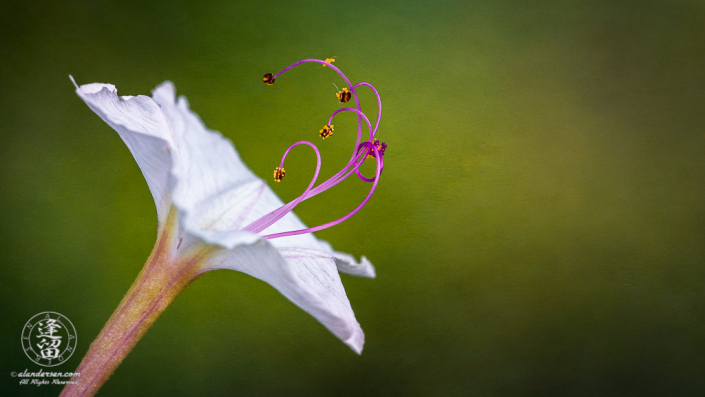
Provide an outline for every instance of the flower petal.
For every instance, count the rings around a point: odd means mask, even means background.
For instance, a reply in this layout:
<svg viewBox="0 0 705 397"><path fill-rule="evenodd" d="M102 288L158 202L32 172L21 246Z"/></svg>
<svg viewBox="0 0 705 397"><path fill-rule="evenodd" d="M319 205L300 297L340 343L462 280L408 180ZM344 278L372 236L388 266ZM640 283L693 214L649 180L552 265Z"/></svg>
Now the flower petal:
<svg viewBox="0 0 705 397"><path fill-rule="evenodd" d="M265 240L251 245L240 245L231 250L223 250L215 260L210 269L228 269L240 271L267 282L295 304L315 318L357 353L361 353L364 343L364 334L353 313L335 265L336 258L321 252L305 249L279 249L279 251Z"/></svg>
<svg viewBox="0 0 705 397"><path fill-rule="evenodd" d="M339 272L361 277L372 278L376 278L376 272L374 267L368 259L364 256L361 257L361 261L358 263L352 255L332 250L332 254L336 259L335 263Z"/></svg>
<svg viewBox="0 0 705 397"><path fill-rule="evenodd" d="M157 104L150 98L146 96L133 97L129 96L117 97L117 90L114 85L94 83L80 86L76 86L76 93L85 101L87 105L118 133L125 143L135 159L143 174L155 201L160 226L164 224L170 203L169 199L170 185L170 171L173 163L171 154L174 144L168 122Z"/></svg>
<svg viewBox="0 0 705 397"><path fill-rule="evenodd" d="M240 243L252 243L258 238L252 233L235 231L228 233L217 233L223 230L234 230L226 227L244 216L249 210L248 204L257 196L262 182L246 166L241 160L232 143L218 132L207 129L197 114L190 110L188 102L183 96L176 100L174 85L170 82L165 82L153 90L153 98L160 106L170 124L176 146L178 158L171 170L175 183L172 193L172 201L179 211L180 219L186 231L209 242L231 248Z"/></svg>

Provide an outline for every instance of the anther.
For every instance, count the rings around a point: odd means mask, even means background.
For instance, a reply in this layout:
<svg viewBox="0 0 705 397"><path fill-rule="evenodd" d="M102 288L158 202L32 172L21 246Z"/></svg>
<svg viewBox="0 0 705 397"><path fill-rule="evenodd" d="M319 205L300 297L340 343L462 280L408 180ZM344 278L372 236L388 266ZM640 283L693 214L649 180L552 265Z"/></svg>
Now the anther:
<svg viewBox="0 0 705 397"><path fill-rule="evenodd" d="M325 62L330 63L331 63L331 64L335 62L335 58L327 58L326 57ZM323 67L326 67L326 65L323 65Z"/></svg>
<svg viewBox="0 0 705 397"><path fill-rule="evenodd" d="M267 84L268 85L273 85L275 78L274 78L272 73L266 73L263 78L263 82Z"/></svg>
<svg viewBox="0 0 705 397"><path fill-rule="evenodd" d="M351 97L351 93L348 89L344 87L342 90L335 94L341 103L345 103L349 101Z"/></svg>
<svg viewBox="0 0 705 397"><path fill-rule="evenodd" d="M283 178L285 176L285 172L284 168L277 167L274 172L274 179L276 182L280 182Z"/></svg>
<svg viewBox="0 0 705 397"><path fill-rule="evenodd" d="M324 139L333 135L334 127L333 125L325 125L319 132L320 136Z"/></svg>

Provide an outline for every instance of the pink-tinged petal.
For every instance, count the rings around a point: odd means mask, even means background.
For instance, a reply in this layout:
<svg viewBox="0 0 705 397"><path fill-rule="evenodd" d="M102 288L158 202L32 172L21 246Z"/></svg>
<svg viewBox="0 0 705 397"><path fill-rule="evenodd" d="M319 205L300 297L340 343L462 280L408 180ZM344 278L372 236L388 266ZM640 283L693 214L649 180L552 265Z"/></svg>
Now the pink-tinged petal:
<svg viewBox="0 0 705 397"><path fill-rule="evenodd" d="M75 87L77 94L85 101L87 105L118 133L134 157L143 174L155 201L160 226L164 224L170 204L169 196L171 185L170 173L173 165L172 156L174 148L174 144L168 122L158 105L150 98L146 96L133 97L129 96L118 97L116 87L110 84L101 84L95 83Z"/></svg>
<svg viewBox="0 0 705 397"><path fill-rule="evenodd" d="M335 251L333 251L333 255L336 259L335 263L339 272L361 277L372 278L376 278L376 272L374 267L370 261L364 256L361 257L361 261L358 263L352 255Z"/></svg>
<svg viewBox="0 0 705 397"><path fill-rule="evenodd" d="M336 258L321 252L306 249L292 248L274 248L269 242L261 241L255 244L238 246L231 250L221 251L213 262L212 269L228 269L240 271L267 282L295 304L315 318L358 354L362 351L364 343L364 334L354 315L336 268Z"/></svg>
<svg viewBox="0 0 705 397"><path fill-rule="evenodd" d="M165 82L153 90L153 98L160 106L170 125L176 146L178 159L171 170L175 183L172 193L172 201L179 211L180 220L186 232L195 235L209 243L216 244L229 248L241 243L251 243L257 240L257 236L251 233L238 231L230 226L246 215L260 191L262 182L245 166L231 142L216 131L208 130L197 114L190 110L188 102L184 96L176 98L175 89L171 82Z"/></svg>

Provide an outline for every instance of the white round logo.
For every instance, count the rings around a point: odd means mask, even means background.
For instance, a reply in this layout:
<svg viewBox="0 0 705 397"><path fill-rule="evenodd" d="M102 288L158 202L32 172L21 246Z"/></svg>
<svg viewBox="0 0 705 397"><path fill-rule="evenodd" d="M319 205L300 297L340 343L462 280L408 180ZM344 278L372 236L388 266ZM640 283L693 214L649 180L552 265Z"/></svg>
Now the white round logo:
<svg viewBox="0 0 705 397"><path fill-rule="evenodd" d="M42 312L32 317L26 324L23 329L21 340L23 349L28 358L36 364L47 367L51 367L59 365L69 359L75 350L77 343L77 334L73 325L67 317L55 312Z"/></svg>

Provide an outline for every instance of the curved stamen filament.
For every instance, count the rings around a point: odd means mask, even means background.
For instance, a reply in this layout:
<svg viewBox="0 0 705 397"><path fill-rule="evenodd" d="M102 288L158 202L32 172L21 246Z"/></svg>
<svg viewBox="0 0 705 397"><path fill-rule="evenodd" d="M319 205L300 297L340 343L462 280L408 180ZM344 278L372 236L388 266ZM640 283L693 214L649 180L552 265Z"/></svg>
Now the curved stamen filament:
<svg viewBox="0 0 705 397"><path fill-rule="evenodd" d="M289 152L295 147L301 145L307 145L313 148L316 154L317 162L315 173L311 181L303 194L288 204L292 209L301 202L313 187L318 177L321 166L321 162L320 153L318 149L314 144L307 141L299 141L292 145L287 149L282 157L280 164L280 168L284 168L284 162ZM283 217L287 212L275 216L269 217L265 216L245 227L243 230L257 233L265 229Z"/></svg>
<svg viewBox="0 0 705 397"><path fill-rule="evenodd" d="M376 123L372 133L372 136L376 135L377 130L381 119L382 107L381 99L377 90L370 84L365 82L362 82L357 84L352 87L353 89L359 86L364 86L368 87L373 91L376 96L378 104L378 114Z"/></svg>
<svg viewBox="0 0 705 397"><path fill-rule="evenodd" d="M361 210L371 197L376 189L381 171L383 161L377 148L368 142L364 142L362 146L368 146L375 152L377 161L376 162L376 172L372 187L363 201L352 211L346 215L334 221L314 227L293 231L272 234L263 236L265 238L270 239L290 236L314 232L325 229L329 227L334 226L348 219ZM356 170L364 161L356 164Z"/></svg>
<svg viewBox="0 0 705 397"><path fill-rule="evenodd" d="M342 170L322 184L304 194L298 198L284 205L253 222L242 230L245 230L257 233L283 217L302 201L306 200L340 183L353 173L356 169L353 169L348 172L343 177L339 177L360 159L365 160L365 154L368 150L364 149L355 160L348 163ZM264 227L261 225L267 225Z"/></svg>
<svg viewBox="0 0 705 397"><path fill-rule="evenodd" d="M304 59L293 64L287 67L272 77L272 81L287 71L292 69L295 67L305 63L319 63L325 66L329 67L341 76L350 88L350 91L355 101L356 106L357 110L361 110L358 96L353 84L350 81L337 67L324 61L317 59ZM358 117L358 135L360 135L362 127L362 117ZM356 143L356 148L360 143L359 137ZM354 152L353 155L354 158Z"/></svg>
<svg viewBox="0 0 705 397"><path fill-rule="evenodd" d="M364 113L357 109L351 108L340 108L333 112L328 121L328 125L332 125L331 124L334 118L338 113L345 111L349 111L358 114L358 116L363 118L367 124L370 134L370 139L374 139L374 132L369 121L367 117ZM356 144L357 146L360 142L361 138L361 128L358 132L358 136ZM353 156L354 158L354 153Z"/></svg>

